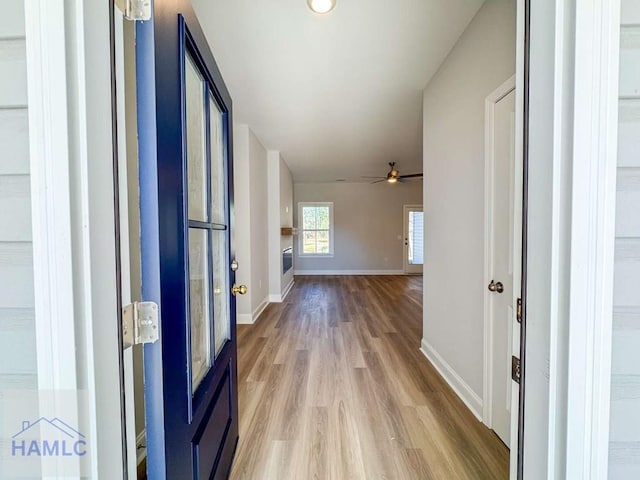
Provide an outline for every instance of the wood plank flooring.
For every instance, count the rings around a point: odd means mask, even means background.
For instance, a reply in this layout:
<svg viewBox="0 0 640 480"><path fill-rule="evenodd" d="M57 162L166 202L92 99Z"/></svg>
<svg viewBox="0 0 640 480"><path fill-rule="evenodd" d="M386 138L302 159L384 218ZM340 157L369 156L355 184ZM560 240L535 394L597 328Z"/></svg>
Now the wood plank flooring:
<svg viewBox="0 0 640 480"><path fill-rule="evenodd" d="M358 276L324 277L296 277L296 284L284 303L270 305L254 325L238 327L240 438L231 475L231 479L335 479L440 479L499 480L508 478L508 451L495 434L478 422L440 377L419 350L422 331L422 278L399 276L370 277Z"/></svg>

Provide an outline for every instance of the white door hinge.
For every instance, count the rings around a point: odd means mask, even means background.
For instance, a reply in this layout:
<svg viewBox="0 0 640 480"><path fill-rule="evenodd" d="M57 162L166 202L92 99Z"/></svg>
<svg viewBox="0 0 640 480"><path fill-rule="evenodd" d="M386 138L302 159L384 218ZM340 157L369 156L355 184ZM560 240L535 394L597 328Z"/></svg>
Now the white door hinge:
<svg viewBox="0 0 640 480"><path fill-rule="evenodd" d="M128 20L141 20L145 21L151 19L151 0L115 0L116 5Z"/></svg>
<svg viewBox="0 0 640 480"><path fill-rule="evenodd" d="M122 321L123 323L123 346L125 349L136 344L154 343L159 337L158 329L159 311L158 305L153 302L136 302L126 305L123 309Z"/></svg>

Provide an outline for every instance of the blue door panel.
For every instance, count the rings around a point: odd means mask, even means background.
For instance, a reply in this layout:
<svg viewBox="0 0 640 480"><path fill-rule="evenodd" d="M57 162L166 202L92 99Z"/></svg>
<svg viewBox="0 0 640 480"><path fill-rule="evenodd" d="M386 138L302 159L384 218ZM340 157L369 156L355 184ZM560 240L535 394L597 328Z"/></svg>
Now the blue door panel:
<svg viewBox="0 0 640 480"><path fill-rule="evenodd" d="M196 435L193 446L195 465L194 469L198 472L201 479L209 478L210 472L214 472L216 463L224 446L225 441L228 434L232 418L232 396L230 379L227 371L216 395L216 399L211 406L211 411L207 413L208 420L204 424L201 432Z"/></svg>
<svg viewBox="0 0 640 480"><path fill-rule="evenodd" d="M188 228L186 184L187 173L184 98L184 54L189 51L222 113L227 177L227 217L225 225L197 225L201 229L223 229L227 236L229 265L234 252L230 243L233 224L232 101L189 2L185 0L155 0L152 21L136 23L137 113L138 117L141 232L142 300L157 302L160 307L159 341L144 347L144 361L148 479L155 480L227 478L238 436L235 298L230 296L230 337L193 396L191 391L188 253ZM228 270L229 288L235 282L235 272Z"/></svg>

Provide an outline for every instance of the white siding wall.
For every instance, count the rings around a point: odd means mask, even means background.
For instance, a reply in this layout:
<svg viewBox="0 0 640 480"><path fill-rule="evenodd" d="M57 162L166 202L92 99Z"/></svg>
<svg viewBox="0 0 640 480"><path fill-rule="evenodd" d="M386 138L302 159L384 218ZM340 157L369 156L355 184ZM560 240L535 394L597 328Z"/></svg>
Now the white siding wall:
<svg viewBox="0 0 640 480"><path fill-rule="evenodd" d="M25 57L24 0L3 0L2 5L3 11L0 17L0 388L36 388L36 363L34 317L33 268L30 197L26 66Z"/></svg>
<svg viewBox="0 0 640 480"><path fill-rule="evenodd" d="M636 0L622 0L622 13L620 75L619 135L615 268L611 409L609 480L640 479L640 3Z"/></svg>

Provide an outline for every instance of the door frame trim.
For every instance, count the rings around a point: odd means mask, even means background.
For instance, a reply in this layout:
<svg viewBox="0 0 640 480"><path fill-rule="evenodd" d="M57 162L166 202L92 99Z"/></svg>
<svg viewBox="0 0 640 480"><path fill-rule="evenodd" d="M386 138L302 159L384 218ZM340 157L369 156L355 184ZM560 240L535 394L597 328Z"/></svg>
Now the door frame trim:
<svg viewBox="0 0 640 480"><path fill-rule="evenodd" d="M567 387L567 413L566 478L580 478L589 479L606 478L608 472L612 337L618 124L620 0L604 0L596 2L575 2L575 72L573 82L573 164L571 168L572 188L571 238L580 240L571 242L570 265L570 285L567 357L568 370Z"/></svg>
<svg viewBox="0 0 640 480"><path fill-rule="evenodd" d="M484 206L484 277L485 283L490 282L493 275L493 248L494 240L493 231L494 223L493 208L496 202L493 195L495 163L494 122L496 104L516 89L516 75L513 75L504 82L485 99L485 125ZM488 291L484 290L484 316L483 329L484 333L483 350L483 402L482 421L487 427L492 428L493 422L492 402L493 372L493 356L494 330L492 298ZM515 156L514 163L522 162L522 150L515 146ZM518 274L514 264L514 281ZM513 355L513 347L509 341L509 348ZM514 285L514 292L517 291L518 285ZM519 199L514 198L514 203Z"/></svg>
<svg viewBox="0 0 640 480"><path fill-rule="evenodd" d="M516 150L522 153L522 207L521 216L522 220L521 241L521 270L520 287L521 309L520 334L518 339L520 360L520 384L518 390L517 424L512 426L512 433L517 443L517 448L513 448L514 439L511 440L510 461L510 479L522 480L524 468L524 442L526 367L526 330L528 270L527 266L528 252L528 233L529 211L528 201L529 181L529 116L531 44L531 0L517 0L517 12L516 39L517 43L516 58L516 77L517 89L516 112L521 111L516 116Z"/></svg>
<svg viewBox="0 0 640 480"><path fill-rule="evenodd" d="M32 217L34 245L35 326L38 355L38 389L75 391L88 401L76 410L79 417L85 407L88 422L87 447L90 462L88 475L94 478L120 478L126 468L122 443L123 433L122 416L119 343L116 227L114 193L114 159L112 117L110 1L87 9L83 2L65 2L61 0L26 0L25 5L29 114Z"/></svg>
<svg viewBox="0 0 640 480"><path fill-rule="evenodd" d="M65 32L66 23L63 14L62 1L40 0L25 0L27 75L29 106L29 137L33 247L34 288L37 356L38 389L77 388L74 321L73 254L70 239L73 234L71 203L71 175L69 164L71 146L68 140L71 128L68 116ZM66 88L56 89L60 85Z"/></svg>
<svg viewBox="0 0 640 480"><path fill-rule="evenodd" d="M534 41L528 43L535 66L535 96L532 100L536 113L525 150L532 154L529 165L537 171L528 178L530 200L544 194L549 198L546 205L531 200L528 221L536 216L536 236L530 228L529 255L546 255L530 263L523 293L530 297L524 303L524 324L548 326L548 338L541 339L548 350L548 358L537 355L535 367L523 367L523 374L535 378L533 387L524 376L520 387L537 396L536 386L547 384L549 389L545 405L535 405L539 416L543 407L548 417L538 418L525 415L520 428L537 423L539 431L530 450L540 452L541 442L545 441L545 458L520 457L518 478L531 474L532 468L545 473L545 478L573 478L598 479L607 477L609 448L608 439L610 395L611 330L612 316L617 126L620 0L602 0L595 2L545 0L529 10ZM527 439L533 437L524 435L522 448L528 448ZM540 234L540 223L550 230ZM550 195L540 187L543 182L550 191ZM543 42L541 32L549 34Z"/></svg>
<svg viewBox="0 0 640 480"><path fill-rule="evenodd" d="M134 29L133 22L125 18L122 12L112 5L112 43L113 55L112 64L113 78L114 145L116 156L114 164L114 176L118 182L114 187L117 197L116 203L119 252L116 265L119 270L120 298L121 305L127 305L140 298L133 298L131 267L131 249L129 187L129 164L131 160L127 151L127 135L132 126L126 110L126 99L133 93L126 89L126 49L125 28ZM123 421L124 434L123 445L126 469L124 477L130 480L137 480L137 468L140 463L138 448L140 444L140 436L145 439L145 428L138 436L136 430L136 409L134 385L134 347L122 348L121 352L122 369ZM146 456L145 448L142 454Z"/></svg>

